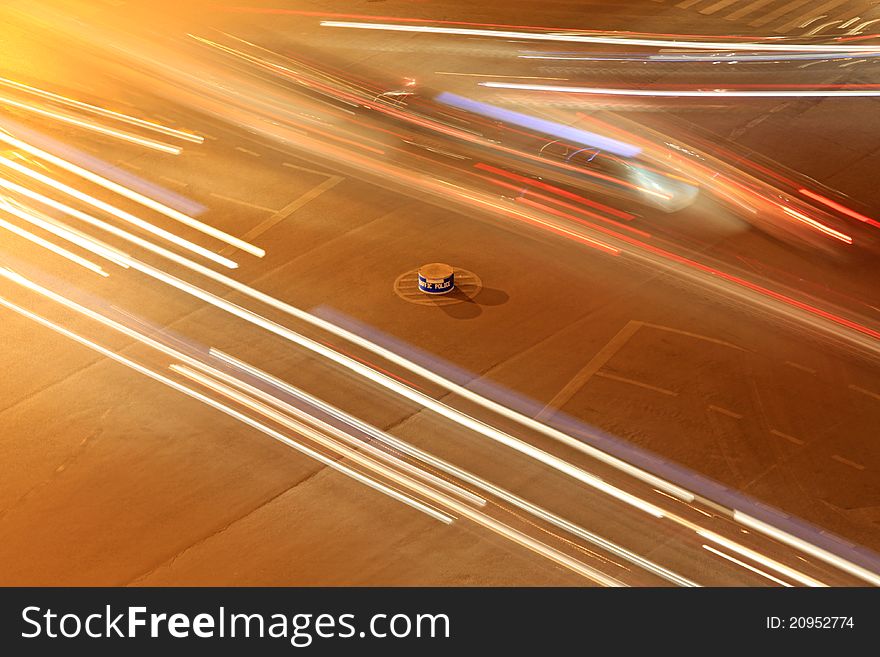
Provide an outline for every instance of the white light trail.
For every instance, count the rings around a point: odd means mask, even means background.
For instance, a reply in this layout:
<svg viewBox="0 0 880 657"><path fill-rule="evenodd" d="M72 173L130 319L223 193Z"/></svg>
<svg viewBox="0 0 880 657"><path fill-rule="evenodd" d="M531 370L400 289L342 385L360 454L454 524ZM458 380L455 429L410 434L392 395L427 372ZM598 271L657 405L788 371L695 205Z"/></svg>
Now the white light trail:
<svg viewBox="0 0 880 657"><path fill-rule="evenodd" d="M180 148L160 142L103 126L76 118L72 116L20 102L4 96L0 96L0 103L66 123L107 136L169 154L176 155L182 152Z"/></svg>
<svg viewBox="0 0 880 657"><path fill-rule="evenodd" d="M810 218L802 213L784 206L782 208L785 213L803 223L838 240L851 245L853 241L850 236L846 235Z"/></svg>
<svg viewBox="0 0 880 657"><path fill-rule="evenodd" d="M122 259L126 254L97 240L88 235L50 219L29 208L27 211L16 204L7 203L5 210L21 219L110 261L123 268L128 269L128 265ZM0 186L2 186L2 179L0 179Z"/></svg>
<svg viewBox="0 0 880 657"><path fill-rule="evenodd" d="M8 158L0 156L0 164L7 167L91 206L101 210L113 216L174 244L231 269L237 268L238 264L229 259L146 221L127 212L47 176L22 165Z"/></svg>
<svg viewBox="0 0 880 657"><path fill-rule="evenodd" d="M784 587L792 588L791 584L767 573L753 566L712 547L705 544L701 546L708 551L727 560L753 572L763 577L779 584Z"/></svg>
<svg viewBox="0 0 880 657"><path fill-rule="evenodd" d="M699 529L696 533L706 539L748 558L790 578L806 586L813 587L826 587L824 583L788 566L717 534L711 531Z"/></svg>
<svg viewBox="0 0 880 657"><path fill-rule="evenodd" d="M0 129L0 141L21 150L105 188L192 228L239 249L258 257L263 257L266 252L262 249L202 222L166 205L57 156L25 142Z"/></svg>
<svg viewBox="0 0 880 657"><path fill-rule="evenodd" d="M0 187L10 190L112 234L134 244L193 270L207 275L217 273L210 269L120 228L30 189L0 177ZM54 222L56 226L61 226L64 230L77 235L86 243L91 242L99 246L103 249L112 251L118 255L123 253L93 238L58 222ZM116 259L117 264L129 267L120 260Z"/></svg>
<svg viewBox="0 0 880 657"><path fill-rule="evenodd" d="M567 61L588 61L592 62L613 61L626 61L650 63L655 62L696 62L729 63L733 64L749 61L774 62L812 60L814 63L839 59L850 59L854 57L865 57L869 58L880 57L880 47L873 53L851 53L847 52L837 53L791 53L765 54L759 55L736 52L720 54L668 54L641 56L624 54L600 55L578 55L572 54L560 55L538 54L518 55L521 59ZM494 76L490 74L485 74L481 77L517 77L515 76Z"/></svg>
<svg viewBox="0 0 880 657"><path fill-rule="evenodd" d="M199 144L204 142L204 137L149 121L96 106L6 78L0 76L0 84L9 87L44 98L49 100L85 111L154 131L173 137Z"/></svg>
<svg viewBox="0 0 880 657"><path fill-rule="evenodd" d="M877 52L877 46L863 46L820 44L784 44L732 42L685 41L664 39L649 39L626 37L605 37L577 34L544 33L470 28L436 27L429 26L377 23L365 23L341 21L321 21L320 26L327 27L388 31L442 34L465 36L482 36L506 39L623 45L707 50L749 50L756 51L817 52L860 51Z"/></svg>
<svg viewBox="0 0 880 657"><path fill-rule="evenodd" d="M40 246L60 256L65 258L78 265L104 277L110 275L98 265L72 252L18 226L0 218L0 227ZM0 201L0 208L9 212L9 205L4 201Z"/></svg>
<svg viewBox="0 0 880 657"><path fill-rule="evenodd" d="M858 578L875 586L880 586L880 577L875 573L810 543L739 511L734 510L734 520L750 528L823 561Z"/></svg>
<svg viewBox="0 0 880 657"><path fill-rule="evenodd" d="M786 97L818 97L822 98L845 97L880 97L880 89L826 89L787 90L783 89L763 90L728 89L723 88L691 90L606 88L554 85L485 81L478 84L482 87L578 94L624 96L653 97L708 97L719 98L750 97L763 98Z"/></svg>

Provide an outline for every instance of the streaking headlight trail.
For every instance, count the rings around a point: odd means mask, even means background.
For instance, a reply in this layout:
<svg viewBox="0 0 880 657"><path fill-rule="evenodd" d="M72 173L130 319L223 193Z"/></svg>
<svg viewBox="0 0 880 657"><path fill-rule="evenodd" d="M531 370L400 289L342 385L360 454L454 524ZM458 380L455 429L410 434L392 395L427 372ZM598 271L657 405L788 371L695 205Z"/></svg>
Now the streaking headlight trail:
<svg viewBox="0 0 880 657"><path fill-rule="evenodd" d="M566 125L517 112L457 95L450 92L444 92L435 97L438 102L490 118L508 123L583 145L603 150L627 158L636 157L642 151L639 147L617 140L605 137L596 133L575 128Z"/></svg>

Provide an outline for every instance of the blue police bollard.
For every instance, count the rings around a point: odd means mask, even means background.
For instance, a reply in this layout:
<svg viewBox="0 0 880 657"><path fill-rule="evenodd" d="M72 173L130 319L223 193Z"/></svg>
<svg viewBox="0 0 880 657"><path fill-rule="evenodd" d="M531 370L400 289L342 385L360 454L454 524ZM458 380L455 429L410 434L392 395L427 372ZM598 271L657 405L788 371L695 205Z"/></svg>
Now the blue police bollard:
<svg viewBox="0 0 880 657"><path fill-rule="evenodd" d="M446 264L440 263L431 263L420 267L418 273L418 287L423 293L430 294L446 294L454 289L454 271L452 267Z"/></svg>

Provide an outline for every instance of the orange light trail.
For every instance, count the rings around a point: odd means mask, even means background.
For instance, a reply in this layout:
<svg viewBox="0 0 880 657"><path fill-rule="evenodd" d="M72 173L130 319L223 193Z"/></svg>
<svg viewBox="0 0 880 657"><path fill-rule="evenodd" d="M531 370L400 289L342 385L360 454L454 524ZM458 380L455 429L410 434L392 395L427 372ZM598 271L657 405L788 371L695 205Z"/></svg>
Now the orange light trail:
<svg viewBox="0 0 880 657"><path fill-rule="evenodd" d="M780 205L785 213L806 224L828 235L833 238L851 245L853 241L851 237L833 229L809 217L802 213L784 205Z"/></svg>
<svg viewBox="0 0 880 657"><path fill-rule="evenodd" d="M609 223L619 228L638 235L646 239L652 236L648 233L606 218L594 213L561 200L536 192L525 187L519 187L513 184L497 180L490 177L477 174L478 177L492 183L518 192L523 195L529 195L537 198L586 215L592 218ZM594 224L585 221L577 217L571 216L572 220L608 234L617 235L617 234Z"/></svg>
<svg viewBox="0 0 880 657"><path fill-rule="evenodd" d="M533 217L528 217L526 221L540 225L554 233L564 236L615 256L620 254L620 250L616 248L566 229L549 224ZM523 203L537 209L574 221L581 222L578 218L566 213L543 205L523 197L517 197L516 202Z"/></svg>
<svg viewBox="0 0 880 657"><path fill-rule="evenodd" d="M583 197L545 182L517 174L483 163L477 163L473 167L494 173L503 177L519 181L531 185L584 204L622 219L629 220L633 219L635 215L603 204Z"/></svg>
<svg viewBox="0 0 880 657"><path fill-rule="evenodd" d="M851 217L859 221L875 227L880 228L880 222L872 219L834 201L809 190L801 187L798 192L805 196L821 203L841 213Z"/></svg>

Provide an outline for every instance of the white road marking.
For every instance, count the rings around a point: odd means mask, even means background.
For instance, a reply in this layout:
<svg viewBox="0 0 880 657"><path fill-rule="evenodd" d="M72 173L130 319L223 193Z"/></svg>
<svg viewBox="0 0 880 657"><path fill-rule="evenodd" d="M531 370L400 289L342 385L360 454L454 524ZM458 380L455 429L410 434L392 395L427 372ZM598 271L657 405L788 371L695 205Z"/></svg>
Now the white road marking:
<svg viewBox="0 0 880 657"><path fill-rule="evenodd" d="M768 4L774 0L755 0L754 2L733 12L725 17L728 20L734 21Z"/></svg>
<svg viewBox="0 0 880 657"><path fill-rule="evenodd" d="M547 404L534 418L539 419L547 417L567 403L587 382L602 367L609 361L642 326L642 321L631 320L580 370L568 382Z"/></svg>
<svg viewBox="0 0 880 657"><path fill-rule="evenodd" d="M331 176L331 177L315 186L279 210L273 211L272 215L244 234L243 239L250 241L255 239L269 230L282 221L286 219L300 208L341 182L343 178L339 176ZM235 250L230 247L220 252Z"/></svg>
<svg viewBox="0 0 880 657"><path fill-rule="evenodd" d="M861 471L863 471L866 469L864 465L855 462L836 454L835 454L830 457L836 461Z"/></svg>
<svg viewBox="0 0 880 657"><path fill-rule="evenodd" d="M816 370L798 363L790 361L784 361L784 364L802 371L812 374L816 374Z"/></svg>
<svg viewBox="0 0 880 657"><path fill-rule="evenodd" d="M830 0L817 7L813 7L808 11L795 19L776 28L778 31L783 32L791 29L804 20L808 16L828 11L847 1L848 0Z"/></svg>
<svg viewBox="0 0 880 657"><path fill-rule="evenodd" d="M731 417L735 419L742 419L744 416L728 409L714 405L709 405L708 409L727 416Z"/></svg>
<svg viewBox="0 0 880 657"><path fill-rule="evenodd" d="M720 10L725 8L730 5L738 1L739 0L719 0L719 1L699 11L702 15L710 15Z"/></svg>
<svg viewBox="0 0 880 657"><path fill-rule="evenodd" d="M239 199L218 194L214 192L209 192L209 195L220 200L238 204L264 212L274 213L278 210L271 208Z"/></svg>
<svg viewBox="0 0 880 657"><path fill-rule="evenodd" d="M797 445L805 445L804 441L787 434L771 428L770 433L778 437L780 437L793 443Z"/></svg>
<svg viewBox="0 0 880 657"><path fill-rule="evenodd" d="M324 177L328 177L333 175L325 171L321 171L296 164L289 162L282 162L282 166L293 169L310 173Z"/></svg>
<svg viewBox="0 0 880 657"><path fill-rule="evenodd" d="M790 2L760 17L749 22L749 25L755 27L760 27L770 22L787 14L798 7L813 1L811 0L791 0Z"/></svg>
<svg viewBox="0 0 880 657"><path fill-rule="evenodd" d="M651 385L643 382L612 374L600 371L595 373L595 376L604 378L651 390L669 396L678 396L677 392Z"/></svg>
<svg viewBox="0 0 880 657"><path fill-rule="evenodd" d="M851 384L847 387L852 390L863 394L878 400L880 400L880 394L871 391L856 385Z"/></svg>
<svg viewBox="0 0 880 657"><path fill-rule="evenodd" d="M175 185L182 187L187 187L188 183L178 180L174 178L162 175L158 175L159 178L168 182Z"/></svg>

